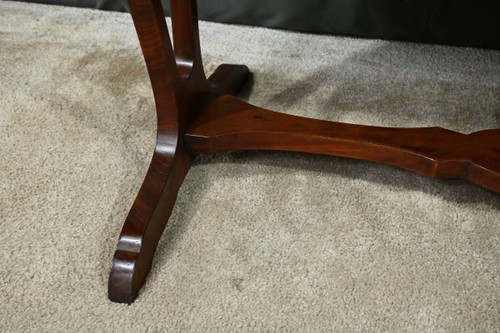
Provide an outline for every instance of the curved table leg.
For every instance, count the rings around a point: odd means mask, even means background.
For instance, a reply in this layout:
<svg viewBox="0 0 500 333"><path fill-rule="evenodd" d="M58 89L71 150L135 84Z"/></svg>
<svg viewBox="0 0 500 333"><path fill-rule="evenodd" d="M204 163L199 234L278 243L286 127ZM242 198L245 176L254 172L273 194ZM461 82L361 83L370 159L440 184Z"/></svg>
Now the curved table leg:
<svg viewBox="0 0 500 333"><path fill-rule="evenodd" d="M184 149L183 134L190 120L204 100L216 93L236 93L241 87L248 73L246 66L230 65L221 65L207 81L202 67L198 35L195 0L171 0L171 8L176 17L173 21L175 53L170 41L160 0L130 0L129 5L151 80L156 105L158 122L156 147L148 172L123 226L113 260L108 282L108 296L114 302L133 303L151 267L157 245L173 208L180 187L191 165L194 155Z"/></svg>
<svg viewBox="0 0 500 333"><path fill-rule="evenodd" d="M191 164L191 156L181 151L170 161L157 147L151 164L142 186L124 224L113 259L108 288L109 298L114 301L119 302L131 303L136 297L150 269L156 247L168 220L174 205L178 191Z"/></svg>
<svg viewBox="0 0 500 333"><path fill-rule="evenodd" d="M152 161L142 186L126 219L120 235L116 251L113 258L108 287L108 296L113 302L132 303L137 296L151 267L152 262L157 245L173 208L180 187L191 165L193 155L186 152L182 143L182 138L166 137L159 135ZM208 80L213 86L213 92L238 93L248 74L247 66L233 65L221 65ZM193 101L189 103L193 109L198 102ZM162 132L160 127L158 133Z"/></svg>
<svg viewBox="0 0 500 333"><path fill-rule="evenodd" d="M231 96L239 91L248 74L248 67L237 65L222 65L206 80L201 60L196 13L196 0L171 0L172 19L175 53L170 41L160 0L129 0L130 9L145 59L152 85L157 111L157 141L153 158L143 184L125 221L114 257L109 279L109 299L118 302L130 303L134 301L150 269L157 245L173 208L178 191L191 165L194 154L204 153L208 154L231 150L276 150L299 151L364 159L398 166L432 177L460 177L500 193L500 128L466 135L438 128L397 129L336 123L290 116L252 106Z"/></svg>

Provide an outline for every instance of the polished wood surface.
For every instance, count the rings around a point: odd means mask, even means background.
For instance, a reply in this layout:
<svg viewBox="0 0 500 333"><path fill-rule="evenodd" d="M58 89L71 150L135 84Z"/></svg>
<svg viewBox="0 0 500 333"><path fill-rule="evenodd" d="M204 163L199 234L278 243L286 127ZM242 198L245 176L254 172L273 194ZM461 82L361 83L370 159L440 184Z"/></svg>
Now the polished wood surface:
<svg viewBox="0 0 500 333"><path fill-rule="evenodd" d="M289 115L268 110L251 105L229 95L220 95L212 99L207 100L184 135L188 151L198 154L211 154L234 150L273 150L305 152L362 159L398 166L434 178L463 178L486 188L496 191L500 190L500 129L495 129L482 131L466 135L437 127L427 128L394 128L367 126L317 120Z"/></svg>
<svg viewBox="0 0 500 333"><path fill-rule="evenodd" d="M151 81L157 112L157 142L148 172L123 226L113 260L109 278L108 293L112 301L130 303L134 301L150 269L157 245L173 208L178 191L190 167L195 154L211 154L231 150L276 150L297 151L357 158L394 165L432 177L463 178L494 191L500 192L500 129L492 129L466 135L439 128L421 128L409 129L374 127L323 121L292 116L267 110L250 105L232 96L238 92L247 77L248 69L241 65L221 65L207 80L204 74L200 50L196 4L196 0L171 0L173 47L170 40L160 0L129 0L130 9Z"/></svg>
<svg viewBox="0 0 500 333"><path fill-rule="evenodd" d="M171 1L173 31L175 54L170 40L160 1L150 0L130 0L129 5L150 77L157 111L157 142L148 172L123 226L113 260L109 279L108 292L110 299L117 302L132 303L136 297L150 269L156 247L170 215L180 186L191 165L193 155L184 149L183 134L198 107L207 94L238 92L249 71L245 66L223 65L207 81L202 67L198 36L198 28L196 16L196 2L180 0Z"/></svg>

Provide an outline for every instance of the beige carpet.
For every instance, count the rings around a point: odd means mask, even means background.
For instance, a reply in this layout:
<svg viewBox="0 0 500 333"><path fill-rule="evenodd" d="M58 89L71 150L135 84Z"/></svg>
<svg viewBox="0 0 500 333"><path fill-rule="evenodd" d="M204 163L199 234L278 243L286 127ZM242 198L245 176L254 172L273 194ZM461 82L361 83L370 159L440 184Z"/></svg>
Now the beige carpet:
<svg viewBox="0 0 500 333"><path fill-rule="evenodd" d="M118 234L147 169L154 145L155 117L152 93L130 16L125 14L1 1L0 6L0 250L0 332L130 332L135 331L246 332L279 331L306 332L388 331L393 332L500 332L500 195L459 180L433 180L397 168L349 159L277 152L237 152L197 159L182 188L172 216L158 248L153 269L136 302L130 306L111 303L107 298L107 278ZM311 35L201 22L201 37L207 73L223 62L248 64L254 77L241 96L253 104L294 114L365 124L393 126L442 126L465 133L500 126L500 52L494 51Z"/></svg>

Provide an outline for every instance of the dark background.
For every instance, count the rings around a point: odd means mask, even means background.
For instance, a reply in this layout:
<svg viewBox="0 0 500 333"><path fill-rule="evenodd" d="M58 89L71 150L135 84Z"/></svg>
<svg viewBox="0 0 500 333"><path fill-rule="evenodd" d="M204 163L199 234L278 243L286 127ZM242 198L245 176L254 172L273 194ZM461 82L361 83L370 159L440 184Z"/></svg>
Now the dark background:
<svg viewBox="0 0 500 333"><path fill-rule="evenodd" d="M500 0L477 0L473 1L447 0L198 0L199 18L203 20L279 28L305 32L322 33L397 40L500 49ZM127 0L21 0L28 2L85 7L117 11L128 11ZM169 14L168 0L162 0L167 15Z"/></svg>

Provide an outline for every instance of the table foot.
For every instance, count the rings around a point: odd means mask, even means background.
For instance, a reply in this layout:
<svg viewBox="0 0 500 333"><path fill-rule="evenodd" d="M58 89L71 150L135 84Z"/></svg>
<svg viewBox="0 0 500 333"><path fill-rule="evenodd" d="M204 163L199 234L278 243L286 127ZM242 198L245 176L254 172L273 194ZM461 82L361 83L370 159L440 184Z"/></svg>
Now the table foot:
<svg viewBox="0 0 500 333"><path fill-rule="evenodd" d="M466 135L439 128L387 128L330 122L287 115L252 106L231 96L239 91L248 75L248 67L239 65L221 65L209 79L205 78L201 59L196 12L196 0L170 0L175 48L171 44L160 0L129 0L129 5L150 77L157 111L157 143L148 172L123 226L112 263L108 288L109 297L112 301L130 303L134 301L150 269L157 245L173 208L178 191L190 167L195 154L210 154L232 150L278 150L306 152L363 159L397 166L432 177L463 178L491 190L500 192L500 129L493 129Z"/></svg>
<svg viewBox="0 0 500 333"><path fill-rule="evenodd" d="M112 262L112 266L109 278L108 291L109 298L116 302L130 303L134 301L150 269L157 245L173 208L179 189L192 161L192 157L181 150L172 156L162 153L162 147L157 147L150 167L140 190L125 221Z"/></svg>
<svg viewBox="0 0 500 333"><path fill-rule="evenodd" d="M211 86L213 93L218 94L227 94L234 95L240 91L247 78L249 74L249 70L247 66L243 65L223 64L219 66L209 78L208 81Z"/></svg>
<svg viewBox="0 0 500 333"><path fill-rule="evenodd" d="M191 165L194 155L186 151L182 135L198 109L208 97L218 93L234 94L239 91L248 74L248 67L239 65L221 65L210 78L206 79L203 69L200 51L195 0L171 0L174 47L172 47L160 0L130 0L129 5L151 80L157 112L157 142L151 163L143 183L122 228L112 263L108 286L108 296L114 302L133 303L151 267L157 245L173 208L178 191Z"/></svg>

